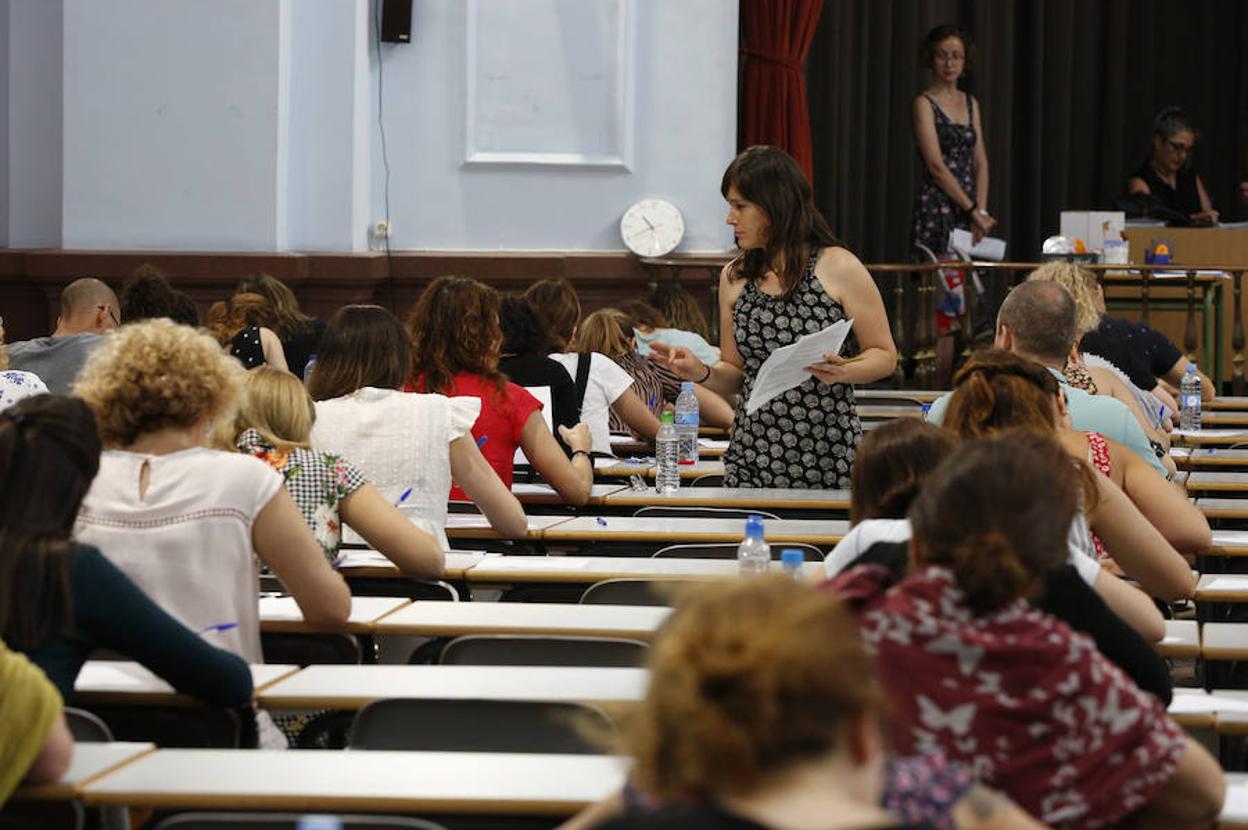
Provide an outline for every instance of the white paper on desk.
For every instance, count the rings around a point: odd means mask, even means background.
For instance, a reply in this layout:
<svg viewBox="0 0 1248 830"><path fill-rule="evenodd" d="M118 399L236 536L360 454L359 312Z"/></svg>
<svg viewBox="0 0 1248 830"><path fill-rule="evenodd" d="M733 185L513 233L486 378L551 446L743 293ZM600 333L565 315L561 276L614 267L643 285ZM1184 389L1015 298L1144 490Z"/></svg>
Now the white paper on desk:
<svg viewBox="0 0 1248 830"><path fill-rule="evenodd" d="M513 483L511 489L512 493L517 496L555 496L556 492L553 487L544 484L530 483Z"/></svg>
<svg viewBox="0 0 1248 830"><path fill-rule="evenodd" d="M1248 431L1237 429L1198 429L1194 430L1176 429L1171 434L1186 437L1198 437L1202 436L1210 438L1248 437Z"/></svg>
<svg viewBox="0 0 1248 830"><path fill-rule="evenodd" d="M824 354L838 354L852 327L853 319L849 318L833 324L820 331L805 335L793 343L775 350L761 366L753 384L751 395L746 405L747 414L753 414L765 404L787 390L797 387L813 376L804 368L824 361Z"/></svg>
<svg viewBox="0 0 1248 830"><path fill-rule="evenodd" d="M1214 530L1212 533L1212 542L1214 546L1227 546L1248 545L1248 531L1240 530Z"/></svg>
<svg viewBox="0 0 1248 830"><path fill-rule="evenodd" d="M988 236L982 238L978 244L972 244L973 235L968 230L954 229L950 232L949 241L949 247L953 250L965 254L973 259L999 262L1004 261L1006 250L1006 241L1000 238Z"/></svg>

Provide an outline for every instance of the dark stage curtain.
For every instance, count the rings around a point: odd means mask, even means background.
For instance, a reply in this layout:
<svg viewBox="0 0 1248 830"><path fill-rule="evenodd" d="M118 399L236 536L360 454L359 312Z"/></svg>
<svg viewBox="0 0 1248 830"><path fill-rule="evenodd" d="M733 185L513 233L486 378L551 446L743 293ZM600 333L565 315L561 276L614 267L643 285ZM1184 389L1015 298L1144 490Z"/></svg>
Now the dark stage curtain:
<svg viewBox="0 0 1248 830"><path fill-rule="evenodd" d="M802 68L815 32L823 0L745 0L741 7L741 65L740 119L738 141L741 148L757 144L770 144L786 150L795 158L808 177L812 177L812 156L811 133L806 94L806 82Z"/></svg>
<svg viewBox="0 0 1248 830"><path fill-rule="evenodd" d="M953 21L969 31L977 43L977 63L962 85L979 99L991 174L989 205L1014 261L1034 259L1044 238L1058 231L1061 209L1113 209L1128 177L1150 151L1152 117L1166 105L1181 105L1203 132L1192 159L1224 220L1245 216L1237 194L1248 142L1248 4L1240 0L1203 0L1181 3L1152 0L826 0L806 64L813 141L815 198L837 233L867 262L908 262L912 202L921 172L911 125L912 99L931 82L929 72L918 64L918 44L932 26Z"/></svg>

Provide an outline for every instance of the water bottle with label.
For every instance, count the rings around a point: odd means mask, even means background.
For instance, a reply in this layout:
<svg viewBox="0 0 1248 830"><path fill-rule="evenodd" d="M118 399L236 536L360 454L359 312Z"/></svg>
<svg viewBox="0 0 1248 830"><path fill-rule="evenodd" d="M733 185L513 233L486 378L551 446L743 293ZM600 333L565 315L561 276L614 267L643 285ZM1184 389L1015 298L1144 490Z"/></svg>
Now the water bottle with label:
<svg viewBox="0 0 1248 830"><path fill-rule="evenodd" d="M1199 431L1201 427L1201 380L1194 363L1189 363L1180 384L1180 429L1184 430Z"/></svg>
<svg viewBox="0 0 1248 830"><path fill-rule="evenodd" d="M766 574L770 566L771 559L770 548L764 537L764 526L762 516L752 515L746 520L745 529L745 537L738 547L738 556L739 572L743 575Z"/></svg>
<svg viewBox="0 0 1248 830"><path fill-rule="evenodd" d="M698 461L699 452L698 443L698 434L700 423L699 405L692 382L683 381L681 391L675 402L675 424L679 439L679 464L692 464Z"/></svg>
<svg viewBox="0 0 1248 830"><path fill-rule="evenodd" d="M674 422L673 412L669 409L663 412L660 421L660 426L655 441L655 450L657 467L656 478L656 489L659 494L668 494L678 492L680 483L679 464L679 438Z"/></svg>

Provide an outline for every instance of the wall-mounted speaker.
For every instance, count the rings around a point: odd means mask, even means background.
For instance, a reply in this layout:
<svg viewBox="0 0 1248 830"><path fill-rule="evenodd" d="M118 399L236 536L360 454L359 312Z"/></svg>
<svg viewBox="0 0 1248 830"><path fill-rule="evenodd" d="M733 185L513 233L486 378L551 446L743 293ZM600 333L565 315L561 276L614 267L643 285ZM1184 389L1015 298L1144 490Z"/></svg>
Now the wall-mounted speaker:
<svg viewBox="0 0 1248 830"><path fill-rule="evenodd" d="M413 0L382 0L381 32L380 38L383 42L398 43L411 43L411 29Z"/></svg>

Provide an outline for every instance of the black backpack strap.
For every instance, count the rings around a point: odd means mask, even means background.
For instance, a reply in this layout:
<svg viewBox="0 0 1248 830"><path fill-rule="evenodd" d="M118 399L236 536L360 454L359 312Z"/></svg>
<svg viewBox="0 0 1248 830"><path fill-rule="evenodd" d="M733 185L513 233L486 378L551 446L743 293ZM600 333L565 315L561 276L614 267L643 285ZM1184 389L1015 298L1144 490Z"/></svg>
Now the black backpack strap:
<svg viewBox="0 0 1248 830"><path fill-rule="evenodd" d="M578 419L583 421L583 405L587 387L592 359L592 353L580 352L577 356L577 367L575 375L576 399L577 403Z"/></svg>

